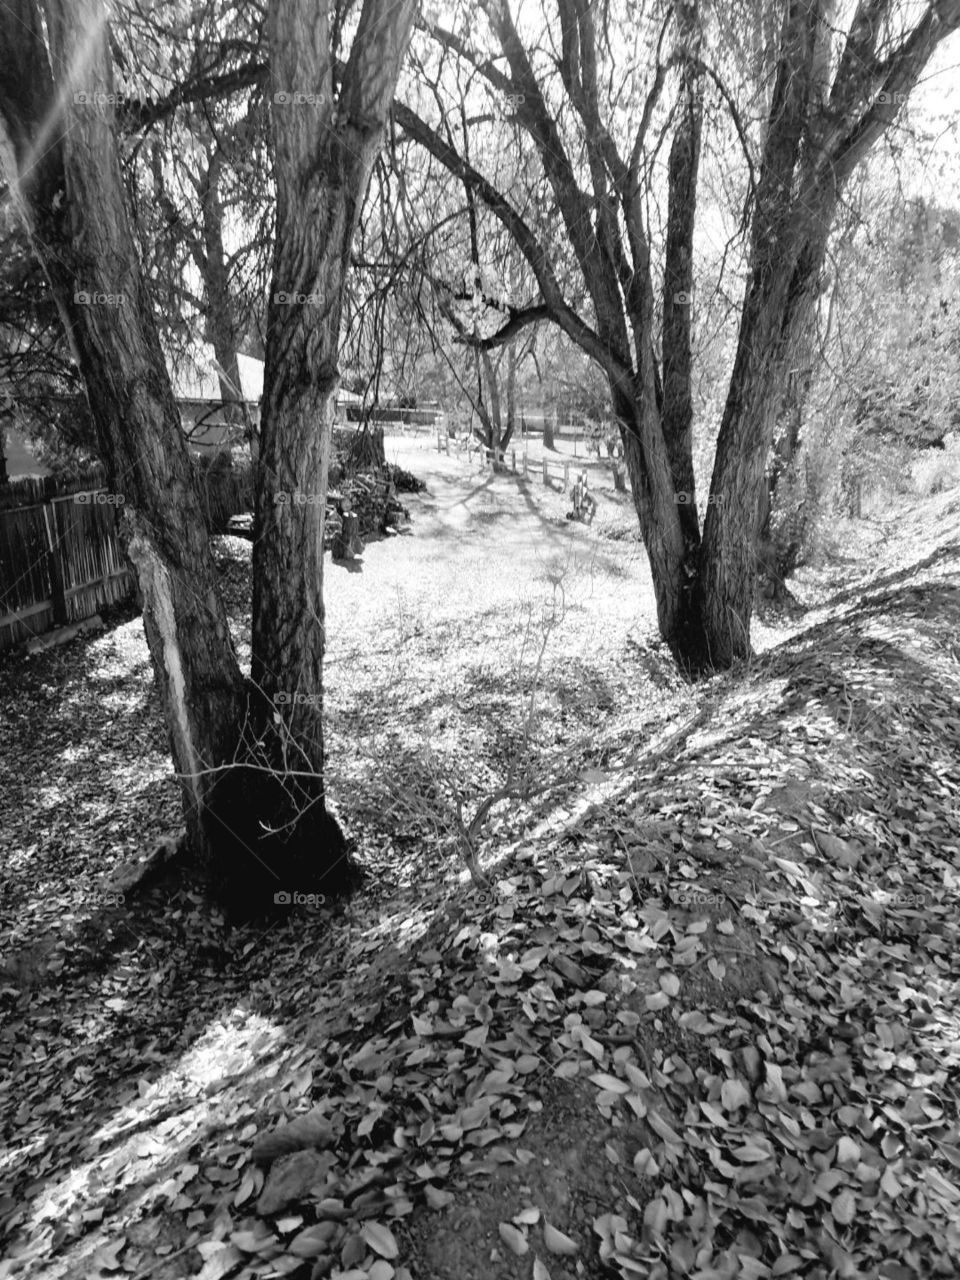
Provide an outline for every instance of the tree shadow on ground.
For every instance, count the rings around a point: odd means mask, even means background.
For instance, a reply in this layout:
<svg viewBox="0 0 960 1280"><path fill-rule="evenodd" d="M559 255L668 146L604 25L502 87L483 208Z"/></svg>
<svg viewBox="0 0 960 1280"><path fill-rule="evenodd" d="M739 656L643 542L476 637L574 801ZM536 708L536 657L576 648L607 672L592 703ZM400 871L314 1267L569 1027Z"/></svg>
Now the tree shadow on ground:
<svg viewBox="0 0 960 1280"><path fill-rule="evenodd" d="M893 588L907 584L925 570L956 562L960 556L960 543L953 542L939 547L934 551L903 568L878 575L868 582L845 588L830 596L825 603L825 608L833 608L855 601L863 607L869 607L870 603L882 604L886 596Z"/></svg>
<svg viewBox="0 0 960 1280"><path fill-rule="evenodd" d="M127 904L137 942L123 936L119 917L99 921L108 937L86 957L65 954L33 992L9 994L2 1048L17 1097L4 1107L2 1128L17 1161L0 1188L6 1218L44 1198L60 1216L52 1245L59 1253L100 1229L81 1212L98 1198L89 1179L95 1168L110 1185L113 1223L133 1209L170 1220L198 1210L205 1220L249 1209L240 1184L255 1127L328 1098L350 1118L335 1154L344 1200L381 1212L378 1185L369 1180L401 1123L419 1132L432 1117L422 1097L436 1070L446 1112L457 1114L464 1050L458 1032L453 1069L428 1036L411 1034L409 1012L439 1020L422 1002L435 973L439 998L459 968L479 1000L508 1009L515 969L470 950L499 926L493 905L427 894L421 882L400 900L366 901L367 917L293 918L264 930L229 930L211 919L191 885L161 882ZM643 815L675 829L679 814L701 823L707 794L712 814L735 819L771 784L792 780L791 764L806 763L816 775L819 821L830 826L854 811L888 752L892 724L877 733L846 722L849 705L859 706L859 675L868 693L879 672L907 692L922 688L924 703L906 710L930 734L929 706L947 698L928 664L893 641L836 618L760 660L741 681L730 681L713 718L679 751L646 772L641 751L621 789L577 819L574 846L545 848L586 901L607 826ZM757 1006L760 969L745 966L732 986L703 988L700 1008L723 1007L744 1016ZM606 982L613 962L590 936L568 989L555 967L549 980L564 997ZM905 587L874 613L905 622L921 610L923 597ZM946 635L956 627L960 597L952 584L936 588L937 627ZM596 1121L592 1094L570 1106L569 1128ZM697 1037L676 1035L671 1050L699 1066ZM810 705L820 708L831 726L814 748L801 726L817 727ZM393 1064L415 1075L406 1094L394 1088ZM927 765L903 784L921 796L930 772ZM587 846L575 859L590 868L572 875L564 857ZM495 1007L483 1013L502 1037L516 1021L500 1027ZM513 894L503 903L512 929L518 928ZM710 852L703 841L684 850L694 861ZM942 742L954 761L960 748L952 731ZM179 1274L176 1260L154 1273L166 1280ZM590 697L603 698L605 679L599 671ZM488 984L509 982L495 1000ZM550 965L570 961L558 946ZM362 993L353 981L364 957ZM767 776L750 762L760 751ZM173 1180L169 1195L147 1199ZM553 932L537 934L549 951ZM758 1027L770 1010L760 1001ZM580 1219L556 1219L567 1230ZM541 925L542 901L530 927ZM461 1007L474 1010L464 988ZM185 1224L177 1242L191 1239Z"/></svg>
<svg viewBox="0 0 960 1280"><path fill-rule="evenodd" d="M917 799L960 789L960 650L951 647L960 626L960 585L954 581L904 585L867 593L853 620L849 615L824 621L762 657L736 682L711 719L717 728L706 737L697 731L666 759L648 758L642 748L631 762L631 773L577 819L576 827L598 820L628 798L640 810L654 797L688 785L705 768L711 780L696 784L745 813L775 782L780 789L804 780L807 795L806 822L841 823L868 807L896 810L898 789L910 790ZM737 774L737 760L753 760L743 766L742 786L715 785L717 758L729 759L731 776ZM937 830L951 843L960 837L960 816L948 806L940 810ZM810 733L820 745L819 758L797 770L811 743ZM937 750L918 750L917 743L929 738L931 722L937 726ZM882 620L887 635L870 635L870 622ZM926 627L930 653L916 646ZM946 558L938 553L923 563L938 567ZM802 728L814 716L824 721L818 728ZM767 757L765 770L757 769L756 755ZM896 869L893 849L885 850L891 868Z"/></svg>
<svg viewBox="0 0 960 1280"><path fill-rule="evenodd" d="M271 1033L275 1053L285 1048L291 1009L278 1010L268 988L256 981L264 939L273 928L272 945L293 953L307 944L318 958L330 955L330 917L236 930L209 914L200 881L178 868L146 889L133 892L119 909L90 911L81 933L68 945L61 940L29 978L8 976L0 996L5 1018L0 1043L5 1077L17 1083L17 1098L29 1102L29 1116L15 1119L7 1107L0 1128L11 1145L16 1134L30 1152L0 1179L0 1217L45 1199L58 1208L52 1248L96 1228L74 1213L77 1177L101 1169L109 1156L118 1185L114 1211L130 1204L196 1159L206 1160L215 1137L234 1124L204 1101L230 1079L238 1088L251 1079L251 1106L278 1086L269 1079L270 1052L230 1057L242 1035L222 1035L207 1054L201 1048L211 1026L255 1025ZM132 1140L153 1129L149 1152ZM178 1116L183 1120L183 1134L176 1134Z"/></svg>

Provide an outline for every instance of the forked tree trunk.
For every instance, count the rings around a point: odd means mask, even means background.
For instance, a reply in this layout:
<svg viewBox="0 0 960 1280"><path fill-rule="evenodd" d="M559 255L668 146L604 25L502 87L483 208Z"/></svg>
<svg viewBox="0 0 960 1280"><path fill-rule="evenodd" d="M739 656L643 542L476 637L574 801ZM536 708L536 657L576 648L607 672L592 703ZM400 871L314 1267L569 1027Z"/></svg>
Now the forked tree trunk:
<svg viewBox="0 0 960 1280"><path fill-rule="evenodd" d="M749 191L752 214L749 283L742 310L739 343L720 432L710 500L699 550L692 502L678 515L671 492L689 493L689 358L682 345L683 319L665 298L663 383L654 357L655 321L641 149L648 112L629 157L618 152L612 127L600 116L600 32L592 5L561 5L553 58L560 78L547 89L528 41L501 0L479 0L499 49L496 63L473 64L495 87L517 93L516 120L539 157L590 305L577 313L561 287L555 254L510 200L510 193L471 163L467 145L460 154L451 139L401 103L395 111L404 130L480 196L521 249L539 285L546 314L604 370L612 388L634 498L656 588L660 627L680 666L692 671L729 665L750 653L750 615L754 592L757 529L767 458L789 359L802 327L811 321L829 225L840 193L851 172L895 121L900 106L940 44L960 26L960 0L917 7L915 23L907 22L892 0L858 0L843 23L836 0L790 0L775 13L781 33L761 161ZM669 170L670 195L678 197L668 218L667 288L689 268L696 172L696 80L701 74L698 0L688 0L673 11L679 46L668 62L681 68L686 96ZM565 146L563 118L568 108L584 125ZM436 38L456 57L458 40L441 32ZM497 346L508 336L508 326L482 343Z"/></svg>
<svg viewBox="0 0 960 1280"><path fill-rule="evenodd" d="M162 695L174 762L181 783L188 834L198 852L210 854L204 819L213 769L234 755L243 684L221 602L193 472L140 267L122 181L110 106L112 90L105 13L97 0L48 0L42 20L36 4L15 0L0 8L0 43L8 50L0 74L0 118L6 131L4 158L36 252L45 269L83 379L112 488L122 502L124 539L142 595L146 636Z"/></svg>
<svg viewBox="0 0 960 1280"><path fill-rule="evenodd" d="M344 834L327 807L324 782L323 689L324 617L323 592L323 533L344 283L360 209L381 139L414 16L415 0L365 0L337 99L334 95L334 64L328 12L309 0L271 0L268 19L277 212L266 356L255 523L252 680L258 694L252 710L261 759L224 779L223 803L244 806L254 797L257 812L268 819L263 831L236 851L244 861L250 899L292 890L334 892L352 879Z"/></svg>

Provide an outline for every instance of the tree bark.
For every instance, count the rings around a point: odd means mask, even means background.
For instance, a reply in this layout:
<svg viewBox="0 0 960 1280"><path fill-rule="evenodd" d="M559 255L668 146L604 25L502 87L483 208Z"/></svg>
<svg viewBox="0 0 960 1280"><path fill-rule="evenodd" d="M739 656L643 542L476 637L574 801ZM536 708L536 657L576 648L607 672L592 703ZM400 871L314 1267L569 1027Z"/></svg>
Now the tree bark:
<svg viewBox="0 0 960 1280"><path fill-rule="evenodd" d="M693 468L692 332L695 309L693 255L703 111L703 77L699 69L702 35L698 4L689 3L678 6L678 43L682 56L680 113L668 161L668 213L663 286L662 378L662 432L673 485L674 523L679 526L680 549L673 552L662 571L668 576L672 608L661 618L661 631L679 667L689 671L704 667L706 650L703 615L694 589L700 570L701 537ZM664 512L657 522L670 521L670 512ZM676 541L676 533L671 530L671 545Z"/></svg>
<svg viewBox="0 0 960 1280"><path fill-rule="evenodd" d="M515 340L511 340L507 345L506 356L507 368L505 392L506 400L506 425L501 438L500 446L501 450L505 450L513 440L516 424L516 387L517 381L518 359Z"/></svg>
<svg viewBox="0 0 960 1280"><path fill-rule="evenodd" d="M723 667L751 655L750 624L754 604L767 461L779 410L784 401L789 365L804 332L813 324L827 242L840 188L834 173L818 179L813 162L819 158L811 146L812 116L821 98L822 43L825 37L818 0L792 0L785 17L781 52L752 225L750 278L743 308L736 355L717 444L710 502L705 522L697 593L705 624L709 665Z"/></svg>
<svg viewBox="0 0 960 1280"><path fill-rule="evenodd" d="M480 380L480 390L486 384L486 398L490 408L486 414L485 426L487 435L486 446L491 452L494 469L499 465L502 432L501 400L496 368L488 351L480 350L479 355L483 376Z"/></svg>
<svg viewBox="0 0 960 1280"><path fill-rule="evenodd" d="M811 237L799 262L782 240L783 261L775 268L757 269L744 311L733 372L718 441L710 503L704 527L701 575L697 589L704 609L711 665L724 667L751 654L750 622L755 596L758 554L763 515L767 460L776 426L776 416L785 398L790 358L799 345L803 329L813 324L830 216L824 210L811 212Z"/></svg>
<svg viewBox="0 0 960 1280"><path fill-rule="evenodd" d="M122 498L125 541L142 596L146 634L163 701L175 768L182 788L188 836L197 853L212 855L205 821L212 777L204 771L233 758L243 685L222 605L193 473L140 266L122 181L111 105L112 84L105 14L99 0L47 0L43 12L28 0L14 0L0 9L0 41L8 50L0 76L0 118L4 127L4 160L35 251L46 272L83 379L112 488Z"/></svg>
<svg viewBox="0 0 960 1280"><path fill-rule="evenodd" d="M326 805L322 717L324 640L323 535L344 282L360 208L383 132L413 20L415 0L365 0L337 101L333 96L334 57L327 11L310 0L272 0L268 20L277 213L268 325L255 522L252 679L260 695L256 715L262 752L275 771L231 778L227 798L234 800L250 785L274 819L253 850L271 869L289 878L286 889L336 891L352 878L344 834Z"/></svg>

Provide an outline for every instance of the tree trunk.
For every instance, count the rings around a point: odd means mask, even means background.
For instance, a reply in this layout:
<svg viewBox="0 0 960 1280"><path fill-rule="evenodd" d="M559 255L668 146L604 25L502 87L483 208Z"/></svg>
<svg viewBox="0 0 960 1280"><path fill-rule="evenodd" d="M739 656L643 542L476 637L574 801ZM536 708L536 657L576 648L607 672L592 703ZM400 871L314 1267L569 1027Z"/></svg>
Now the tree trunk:
<svg viewBox="0 0 960 1280"><path fill-rule="evenodd" d="M415 0L365 0L337 100L334 95L334 66L328 12L307 0L271 0L268 19L277 212L268 329L255 521L252 680L259 693L255 719L264 769L252 768L229 779L228 801L243 802L248 786L272 821L248 848L249 894L267 896L280 890L336 892L353 880L344 834L326 805L322 717L324 632L323 537L344 282L360 208L382 137L413 18Z"/></svg>
<svg viewBox="0 0 960 1280"><path fill-rule="evenodd" d="M488 350L481 350L479 354L484 377L480 381L481 390L485 382L489 410L486 416L487 439L486 447L491 453L494 469L499 465L502 432L501 403L497 373Z"/></svg>
<svg viewBox="0 0 960 1280"><path fill-rule="evenodd" d="M743 308L736 355L717 444L710 502L704 527L701 568L697 591L705 621L710 665L724 667L751 655L750 626L755 596L767 460L779 410L784 401L789 365L813 320L828 236L842 181L834 173L818 174L819 150L811 144L812 117L826 92L823 45L833 37L815 0L792 0L785 15L779 62L751 228L751 272Z"/></svg>
<svg viewBox="0 0 960 1280"><path fill-rule="evenodd" d="M244 397L238 357L239 333L223 241L223 214L219 183L221 162L218 153L214 153L209 159L198 186L203 226L203 253L195 255L203 280L206 308L207 336L214 348L221 397L226 407L226 420L242 426L253 462L258 458L258 446L255 425Z"/></svg>
<svg viewBox="0 0 960 1280"><path fill-rule="evenodd" d="M724 667L751 654L750 623L756 588L758 551L765 504L766 466L776 424L776 416L785 399L791 355L797 351L804 330L813 324L830 215L821 210L804 215L809 236L800 255L792 254L785 235L779 264L756 273L744 310L733 372L718 440L710 504L704 528L701 577L697 588L703 607L711 664Z"/></svg>
<svg viewBox="0 0 960 1280"><path fill-rule="evenodd" d="M803 414L813 375L811 343L804 341L801 364L787 375L784 401L781 407L782 423L774 441L771 460L766 473L766 482L761 493L758 544L758 593L777 604L793 599L785 581L796 570L803 542L801 508L794 512L785 512L780 523L775 519L778 493L782 493L781 481L785 475L794 474L799 451Z"/></svg>
<svg viewBox="0 0 960 1280"><path fill-rule="evenodd" d="M706 663L705 636L700 603L692 589L698 571L698 548L685 540L679 509L694 502L692 492L677 492L665 446L653 386L638 401L627 401L622 391L612 388L621 430L625 466L649 561L656 599L659 630L679 667L688 673L700 670Z"/></svg>
<svg viewBox="0 0 960 1280"><path fill-rule="evenodd" d="M506 358L507 362L506 393L506 426L501 437L500 446L501 450L506 450L513 438L516 425L516 391L518 360L515 340L507 344Z"/></svg>
<svg viewBox="0 0 960 1280"><path fill-rule="evenodd" d="M618 152L613 124L600 116L599 43L590 9L561 4L547 85L536 52L501 0L479 0L497 46L493 61L465 60L498 91L508 89L518 96L514 120L536 151L588 304L577 312L561 284L558 255L552 251L553 222L537 231L504 185L471 162L467 140L458 152L450 132L432 128L404 103L395 108L400 127L481 198L521 250L538 284L544 312L604 370L613 390L635 505L650 557L661 629L681 667L724 667L749 654L757 533L766 461L788 361L802 327L811 321L827 235L839 194L854 168L888 129L940 43L960 26L960 0L919 7L913 25L887 0L863 0L851 8L849 27L836 16L847 12L833 0L790 0L775 12L781 31L760 166L751 168L747 201L752 209L749 282L742 309L738 347L719 438L710 502L698 553L694 504L671 497L692 492L686 434L689 363L686 350L671 345L684 324L666 298L664 387L653 348L655 321L642 159L649 109L629 157ZM697 79L702 73L698 5L692 0L673 12L679 47L660 65L681 66L686 98L668 173L673 195L695 195ZM669 214L667 286L688 273L692 223L680 198ZM489 349L514 336L521 311L482 343ZM457 58L459 39L440 31L435 37ZM527 309L527 323L540 318L540 306ZM566 118L577 118L577 129L566 133Z"/></svg>
<svg viewBox="0 0 960 1280"><path fill-rule="evenodd" d="M543 423L543 440L544 448L551 451L556 451L555 436L556 414L549 417L545 415Z"/></svg>
<svg viewBox="0 0 960 1280"><path fill-rule="evenodd" d="M52 0L44 7L49 59L39 9L25 0L0 8L0 41L8 50L0 81L0 115L7 130L18 172L10 175L35 250L47 274L83 379L111 484L123 506L122 529L142 597L146 635L162 695L174 762L182 789L188 835L198 853L212 854L205 821L212 769L233 757L242 702L242 680L229 634L192 469L141 270L122 182L111 108L100 105L112 92L105 14L97 0Z"/></svg>
<svg viewBox="0 0 960 1280"><path fill-rule="evenodd" d="M653 524L660 530L660 575L666 579L658 593L670 601L661 614L661 631L680 669L690 672L702 669L708 658L703 613L694 589L700 570L701 538L693 472L692 322L695 306L693 268L693 250L702 129L702 76L698 67L702 41L699 5L691 2L678 9L678 42L683 59L681 110L668 161L668 211L663 288L662 385L659 401L660 423L650 431L651 441L659 451L661 434L672 483L673 513L661 495L655 499L664 509L654 515ZM656 361L650 359L644 382L652 389L644 409L650 418L657 407Z"/></svg>

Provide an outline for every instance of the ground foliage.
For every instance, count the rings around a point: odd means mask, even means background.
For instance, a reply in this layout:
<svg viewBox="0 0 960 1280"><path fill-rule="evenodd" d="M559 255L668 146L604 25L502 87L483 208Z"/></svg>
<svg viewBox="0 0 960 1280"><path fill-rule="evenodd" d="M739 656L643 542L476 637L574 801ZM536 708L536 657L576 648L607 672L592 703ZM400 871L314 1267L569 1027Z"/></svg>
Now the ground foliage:
<svg viewBox="0 0 960 1280"><path fill-rule="evenodd" d="M383 641L354 654L345 633L330 672L331 768L347 819L359 827L371 881L347 907L298 912L265 928L227 928L182 869L119 900L102 878L176 820L143 640L134 623L3 669L4 748L19 767L19 786L2 804L14 851L4 860L0 1229L7 1243L0 1275L181 1277L520 1278L952 1276L960 1269L960 1136L957 1129L960 686L960 505L947 495L878 526L870 561L820 573L815 609L750 666L691 691L672 678L648 631L598 623L574 575L552 658L543 665L533 756L564 785L491 819L480 854L489 890L467 881L445 829L408 807L408 826L384 833L362 781L424 789L423 739L431 737L430 778L450 780L475 805L510 765L530 701L530 600L489 617L400 610L360 621ZM226 540L220 553L242 631L244 552ZM388 549L416 558L413 538Z"/></svg>

